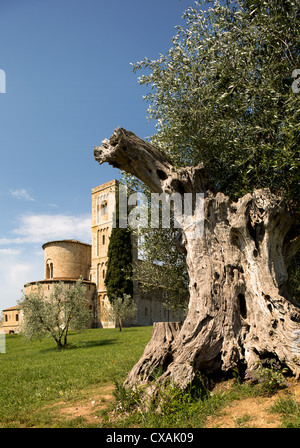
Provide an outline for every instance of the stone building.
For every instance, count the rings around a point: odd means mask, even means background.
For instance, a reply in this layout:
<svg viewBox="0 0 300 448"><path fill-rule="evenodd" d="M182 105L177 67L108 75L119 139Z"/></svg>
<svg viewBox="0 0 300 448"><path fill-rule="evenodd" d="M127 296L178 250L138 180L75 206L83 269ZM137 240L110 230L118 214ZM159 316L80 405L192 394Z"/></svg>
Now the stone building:
<svg viewBox="0 0 300 448"><path fill-rule="evenodd" d="M92 317L91 326L94 326L94 299L96 295L96 285L90 280L91 272L91 245L74 240L62 240L60 241L52 241L44 244L42 247L44 251L44 279L26 283L24 287L24 294L27 295L32 292L36 291L39 284L45 297L49 296L53 290L53 286L59 282L63 282L69 288L73 285L81 278L86 289L86 297L88 301L88 306L92 313ZM15 306L2 311L2 319L1 330L5 333L17 333L21 331L22 315L20 310L20 306Z"/></svg>
<svg viewBox="0 0 300 448"><path fill-rule="evenodd" d="M18 333L20 332L21 314L20 310L20 306L13 306L2 310L2 320L1 331L5 334Z"/></svg>
<svg viewBox="0 0 300 448"><path fill-rule="evenodd" d="M104 282L107 268L108 258L107 254L110 235L113 227L114 212L117 198L119 181L113 180L92 189L92 219L91 223L92 245L75 240L64 240L47 242L42 247L44 251L44 279L27 283L24 288L25 295L37 289L38 283L46 296L50 294L55 283L62 282L70 287L81 277L86 288L86 295L93 318L90 326L107 328L116 326L113 322L103 320L103 311L105 307L109 307L109 303ZM161 300L162 294L158 291L145 295L140 292L139 282L134 281L134 299L137 305L137 315L135 320L128 324L140 326L152 325L154 321L178 320L179 318L164 308ZM15 332L19 331L21 319L17 306L3 311L4 318L2 326ZM138 262L137 245L133 242L133 263Z"/></svg>
<svg viewBox="0 0 300 448"><path fill-rule="evenodd" d="M89 304L89 308L93 314L94 306L94 298L96 289L96 285L90 280L91 258L91 245L75 240L62 240L60 241L53 241L45 243L42 247L44 251L44 279L27 283L24 288L25 295L36 290L39 284L45 297L49 296L53 289L53 285L59 282L63 283L69 288L73 285L81 278L86 289L86 297ZM94 316L90 325L93 326Z"/></svg>

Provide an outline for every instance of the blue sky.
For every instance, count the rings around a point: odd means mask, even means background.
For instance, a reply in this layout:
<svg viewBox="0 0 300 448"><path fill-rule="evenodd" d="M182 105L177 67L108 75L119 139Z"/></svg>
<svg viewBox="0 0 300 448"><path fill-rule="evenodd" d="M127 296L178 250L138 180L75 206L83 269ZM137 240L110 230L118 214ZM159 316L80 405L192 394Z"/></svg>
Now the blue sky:
<svg viewBox="0 0 300 448"><path fill-rule="evenodd" d="M1 162L0 192L0 309L15 305L26 282L44 279L42 243L55 239L72 238L91 242L91 188L120 176L119 171L106 165L101 166L94 161L93 148L110 136L116 127L121 126L144 138L154 133L154 123L147 124L146 104L143 100L144 88L140 86L130 64L148 57L153 60L170 48L176 25L183 24L182 15L194 0L0 0L0 68L6 74L6 93L0 93L0 140Z"/></svg>

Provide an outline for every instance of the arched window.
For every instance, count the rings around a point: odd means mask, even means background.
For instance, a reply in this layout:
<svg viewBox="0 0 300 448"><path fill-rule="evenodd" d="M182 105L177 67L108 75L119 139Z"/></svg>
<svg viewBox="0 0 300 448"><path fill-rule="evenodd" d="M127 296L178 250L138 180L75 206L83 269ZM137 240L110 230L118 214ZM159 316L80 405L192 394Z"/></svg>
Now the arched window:
<svg viewBox="0 0 300 448"><path fill-rule="evenodd" d="M106 200L103 200L103 195L99 195L96 200L96 224L100 224L103 219L102 220L100 219L106 215L108 211L107 202Z"/></svg>
<svg viewBox="0 0 300 448"><path fill-rule="evenodd" d="M103 216L107 214L107 201L103 201L101 204L101 215Z"/></svg>
<svg viewBox="0 0 300 448"><path fill-rule="evenodd" d="M101 255L100 254L100 236L101 238L100 230L98 230L97 233L97 256Z"/></svg>
<svg viewBox="0 0 300 448"><path fill-rule="evenodd" d="M102 238L102 244L105 245L105 236L103 233Z"/></svg>
<svg viewBox="0 0 300 448"><path fill-rule="evenodd" d="M100 262L97 266L97 285L99 288L100 280Z"/></svg>
<svg viewBox="0 0 300 448"><path fill-rule="evenodd" d="M47 260L46 265L46 279L52 279L53 277L53 264L51 260Z"/></svg>
<svg viewBox="0 0 300 448"><path fill-rule="evenodd" d="M100 198L98 195L96 202L96 224L99 224L100 220Z"/></svg>

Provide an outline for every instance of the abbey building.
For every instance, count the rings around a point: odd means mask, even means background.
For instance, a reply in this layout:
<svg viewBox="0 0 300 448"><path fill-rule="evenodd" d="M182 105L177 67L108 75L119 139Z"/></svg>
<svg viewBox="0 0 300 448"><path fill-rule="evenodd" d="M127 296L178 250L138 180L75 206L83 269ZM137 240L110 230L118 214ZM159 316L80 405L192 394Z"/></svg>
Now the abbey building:
<svg viewBox="0 0 300 448"><path fill-rule="evenodd" d="M110 235L113 227L114 212L118 193L118 180L113 180L92 189L92 220L91 225L92 245L75 240L63 240L46 242L42 247L44 251L44 279L27 283L24 288L25 295L37 289L38 283L46 296L50 294L54 284L60 281L70 287L81 277L86 288L86 295L92 315L91 327L98 328L105 328L114 327L115 323L104 319L104 307L109 307L109 303L104 282L107 268L108 258L107 254ZM140 293L138 281L134 281L134 298L138 311L135 319L130 325L145 326L152 325L154 321L178 320L178 317L174 316L163 307L161 296L157 291L147 295ZM3 320L1 330L7 333L20 331L21 317L19 307L14 307L3 310ZM133 262L138 262L137 246L133 243Z"/></svg>

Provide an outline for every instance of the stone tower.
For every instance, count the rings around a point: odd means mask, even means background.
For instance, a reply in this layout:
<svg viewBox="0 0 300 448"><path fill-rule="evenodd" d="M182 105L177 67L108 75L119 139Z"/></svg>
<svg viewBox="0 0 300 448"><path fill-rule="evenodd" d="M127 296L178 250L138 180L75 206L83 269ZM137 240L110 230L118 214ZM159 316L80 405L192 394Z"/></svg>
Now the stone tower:
<svg viewBox="0 0 300 448"><path fill-rule="evenodd" d="M107 263L108 259L107 255L109 239L113 226L113 217L116 201L116 196L118 193L118 187L119 183L116 179L101 185L92 189L92 257L91 280L96 284L98 295L95 305L95 315L99 325L105 327L110 326L109 322L101 322L101 313L104 307L108 306L109 302L106 293L106 288L104 283L107 267Z"/></svg>
<svg viewBox="0 0 300 448"><path fill-rule="evenodd" d="M88 306L92 313L91 327L94 326L94 298L96 289L96 285L90 280L91 274L91 245L75 240L71 239L67 240L52 241L45 243L42 247L44 251L44 280L28 282L24 287L25 296L37 290L39 285L45 297L49 297L53 290L54 285L61 282L70 289L81 277L86 290L86 297L88 301Z"/></svg>
<svg viewBox="0 0 300 448"><path fill-rule="evenodd" d="M52 241L44 244L42 247L44 251L44 277L46 280L51 279L64 279L62 280L71 279L78 279L81 277L85 280L90 280L91 256L91 246L88 244L80 242L76 240L63 240L59 241Z"/></svg>

